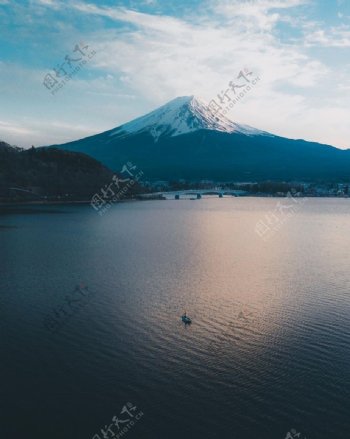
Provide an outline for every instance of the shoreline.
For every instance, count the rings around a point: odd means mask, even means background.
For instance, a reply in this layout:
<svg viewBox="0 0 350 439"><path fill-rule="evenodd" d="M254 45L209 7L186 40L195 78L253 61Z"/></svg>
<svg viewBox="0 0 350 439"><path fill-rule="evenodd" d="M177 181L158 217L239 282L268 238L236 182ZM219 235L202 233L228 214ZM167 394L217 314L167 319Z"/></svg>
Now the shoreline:
<svg viewBox="0 0 350 439"><path fill-rule="evenodd" d="M60 201L58 200L56 201L16 201L0 202L0 208L7 207L13 207L38 206L50 206L57 205L61 206L68 205L78 205L91 204L91 200ZM164 198L160 199L159 197L146 196L141 198L130 198L119 200L113 204L135 201L170 201L191 200L190 198L184 197L177 200L174 198L166 198L165 194ZM251 195L224 197L225 198L265 198L269 199L274 198L281 198L279 199L289 198L286 196L280 196L256 194ZM302 197L296 197L297 199L310 198L314 198L321 199L325 198L340 199L346 199L350 197L329 195L321 196L310 195L306 195ZM210 198L218 198L220 197L213 196Z"/></svg>
<svg viewBox="0 0 350 439"><path fill-rule="evenodd" d="M0 202L0 208L5 207L14 207L19 206L17 207L33 206L37 205L39 206L66 205L70 205L79 204L77 205L91 204L91 200L78 200L74 201L38 201L16 202ZM139 200L131 199L127 199L123 200L119 200L118 203L122 202L131 201L137 201ZM115 204L117 203L112 203Z"/></svg>

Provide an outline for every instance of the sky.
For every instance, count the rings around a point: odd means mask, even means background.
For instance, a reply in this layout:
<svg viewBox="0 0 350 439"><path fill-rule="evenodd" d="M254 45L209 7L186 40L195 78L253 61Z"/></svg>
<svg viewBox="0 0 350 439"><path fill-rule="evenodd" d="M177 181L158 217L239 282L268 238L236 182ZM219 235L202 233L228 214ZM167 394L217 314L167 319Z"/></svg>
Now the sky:
<svg viewBox="0 0 350 439"><path fill-rule="evenodd" d="M81 138L111 129L142 115L179 96L194 95L209 102L228 89L230 81L236 81L240 71L251 72L261 80L225 115L235 122L245 124L285 137L310 140L333 145L345 149L350 147L350 0L139 0L121 1L109 0L91 1L69 0L0 0L0 140L23 147L58 144ZM70 74L70 79L63 83L66 74Z"/></svg>

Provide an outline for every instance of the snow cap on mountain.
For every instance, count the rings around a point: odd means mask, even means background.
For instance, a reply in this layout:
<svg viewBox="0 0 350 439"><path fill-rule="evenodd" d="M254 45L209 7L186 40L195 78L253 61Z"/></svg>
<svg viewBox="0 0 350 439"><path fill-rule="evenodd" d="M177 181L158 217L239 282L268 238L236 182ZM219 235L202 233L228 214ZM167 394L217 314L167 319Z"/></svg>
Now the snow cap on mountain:
<svg viewBox="0 0 350 439"><path fill-rule="evenodd" d="M219 112L216 112L200 99L193 96L183 96L174 99L164 105L153 111L121 126L111 132L111 136L123 137L129 135L142 132L149 132L157 141L160 136L165 135L173 137L192 132L202 129L218 131L229 133L239 133L247 135L265 135L269 134L246 125L234 123Z"/></svg>

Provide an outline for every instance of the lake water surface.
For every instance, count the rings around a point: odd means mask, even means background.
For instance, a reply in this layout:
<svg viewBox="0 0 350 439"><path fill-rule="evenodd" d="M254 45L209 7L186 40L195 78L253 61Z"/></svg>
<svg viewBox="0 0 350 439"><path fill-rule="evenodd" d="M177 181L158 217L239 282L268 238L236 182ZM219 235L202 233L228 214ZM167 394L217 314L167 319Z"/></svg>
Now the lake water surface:
<svg viewBox="0 0 350 439"><path fill-rule="evenodd" d="M279 224L279 228L263 240L262 223L271 228L276 220L276 205L283 199L243 198L210 198L199 200L129 202L115 205L101 218L88 206L35 207L26 213L8 212L0 216L1 263L0 268L0 344L1 350L0 437L11 439L103 439L101 429L112 424L113 415L121 420L134 419L134 424L122 437L146 439L200 438L285 439L293 428L301 439L348 439L350 435L350 199L308 199ZM194 321L186 327L179 318L185 309ZM121 409L129 402L138 408L126 411Z"/></svg>

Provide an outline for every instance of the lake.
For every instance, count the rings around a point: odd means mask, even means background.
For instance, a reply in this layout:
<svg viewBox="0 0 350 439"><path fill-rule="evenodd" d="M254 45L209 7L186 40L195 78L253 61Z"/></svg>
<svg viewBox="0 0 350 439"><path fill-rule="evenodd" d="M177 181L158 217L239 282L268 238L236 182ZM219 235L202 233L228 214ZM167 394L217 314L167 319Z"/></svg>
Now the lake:
<svg viewBox="0 0 350 439"><path fill-rule="evenodd" d="M347 439L350 433L350 199L300 199L209 197L197 200L126 202L115 205L100 218L89 205L33 207L19 211L11 210L0 215L1 263L0 267L1 361L0 437L15 439L93 439L114 437L149 439L197 438L278 439ZM185 310L193 320L187 327L180 319Z"/></svg>

